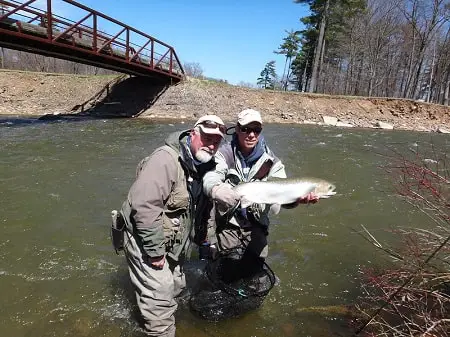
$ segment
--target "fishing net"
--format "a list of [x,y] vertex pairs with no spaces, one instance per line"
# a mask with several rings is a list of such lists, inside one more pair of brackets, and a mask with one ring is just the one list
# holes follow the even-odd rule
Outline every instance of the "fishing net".
[[217,321],[238,316],[244,313],[258,308],[263,302],[265,297],[275,284],[276,278],[274,273],[265,261],[261,257],[248,254],[244,254],[241,248],[236,248],[231,250],[221,251],[215,259],[210,261],[206,266],[202,277],[202,281],[198,283],[198,289],[191,294],[190,303],[191,310],[202,318],[212,321]]

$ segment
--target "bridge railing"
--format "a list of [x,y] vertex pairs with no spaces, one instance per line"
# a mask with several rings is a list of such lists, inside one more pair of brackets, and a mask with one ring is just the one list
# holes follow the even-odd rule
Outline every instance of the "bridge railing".
[[[45,39],[46,43],[65,46],[69,48],[80,49],[88,53],[99,55],[159,72],[169,74],[180,79],[184,77],[184,71],[173,47],[147,34],[114,19],[104,14],[71,0],[60,0],[74,8],[81,17],[78,21],[65,18],[53,13],[52,8],[53,0],[46,0],[45,6],[38,6],[43,2],[35,3],[39,0],[30,0],[26,2],[21,2],[14,0],[0,0],[0,25],[5,26],[15,31],[15,34],[31,36],[36,39]],[[100,26],[108,27],[108,30],[115,30],[114,34],[107,33],[104,29],[99,29]]]

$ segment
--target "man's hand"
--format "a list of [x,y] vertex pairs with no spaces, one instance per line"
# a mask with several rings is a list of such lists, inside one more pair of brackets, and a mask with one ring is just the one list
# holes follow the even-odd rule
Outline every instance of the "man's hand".
[[229,207],[229,208],[233,207],[237,204],[240,199],[239,195],[234,191],[232,189],[230,185],[226,183],[222,183],[218,185],[217,185],[212,188],[212,196],[213,200],[218,202],[225,206]]
[[315,203],[318,202],[319,198],[319,197],[312,192],[309,193],[309,194],[302,198],[300,198],[296,201],[300,204],[300,203],[303,204]]
[[147,263],[150,264],[153,268],[158,269],[163,269],[163,268],[165,261],[165,256],[163,255],[164,256],[152,257],[148,257]]
[[319,198],[319,197],[312,192],[309,193],[309,194],[304,197],[298,199],[294,202],[289,204],[285,204],[281,206],[284,208],[289,209],[297,207],[300,204],[305,204],[314,203],[318,202]]

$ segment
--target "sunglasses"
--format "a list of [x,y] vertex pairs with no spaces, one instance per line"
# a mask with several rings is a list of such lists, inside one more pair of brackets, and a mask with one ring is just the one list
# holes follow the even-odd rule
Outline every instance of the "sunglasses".
[[204,121],[199,124],[205,127],[206,128],[210,129],[214,129],[218,128],[224,135],[226,132],[226,126],[215,122],[213,121]]
[[256,135],[260,134],[262,131],[262,127],[255,127],[253,128],[244,126],[240,126],[240,131],[243,133],[250,134],[252,132]]

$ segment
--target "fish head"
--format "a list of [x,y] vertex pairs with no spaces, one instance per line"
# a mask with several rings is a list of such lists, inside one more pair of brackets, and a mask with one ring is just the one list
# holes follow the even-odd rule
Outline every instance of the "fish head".
[[335,192],[336,187],[335,185],[324,180],[320,180],[313,182],[316,184],[316,188],[313,192],[320,198],[328,198],[336,194],[336,190]]

